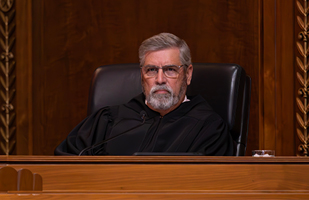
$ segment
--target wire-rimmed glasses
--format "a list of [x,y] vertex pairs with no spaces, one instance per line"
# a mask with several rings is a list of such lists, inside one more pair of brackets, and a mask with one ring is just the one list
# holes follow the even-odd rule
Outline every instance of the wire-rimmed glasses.
[[181,66],[173,65],[166,65],[161,67],[153,65],[148,65],[144,66],[141,66],[142,72],[148,77],[153,77],[157,76],[159,69],[162,69],[166,77],[171,78],[177,78],[182,67],[187,66],[185,65],[179,65]]

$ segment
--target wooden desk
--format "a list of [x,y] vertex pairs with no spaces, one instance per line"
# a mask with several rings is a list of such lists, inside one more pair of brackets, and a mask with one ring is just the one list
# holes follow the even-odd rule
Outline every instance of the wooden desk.
[[0,194],[0,199],[11,199],[15,197],[23,199],[208,199],[290,199],[309,199],[309,159],[301,157],[285,157],[265,158],[243,157],[209,157],[195,156],[191,157],[179,156],[169,156],[165,157],[157,156],[150,157],[124,156],[68,157],[64,156],[57,157],[51,156],[0,156],[0,167],[9,166],[17,169],[27,169],[34,173],[40,174],[43,181],[43,192],[9,191]]

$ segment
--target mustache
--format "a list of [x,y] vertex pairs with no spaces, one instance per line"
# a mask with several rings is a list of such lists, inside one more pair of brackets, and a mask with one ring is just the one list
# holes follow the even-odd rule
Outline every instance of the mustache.
[[152,87],[150,91],[150,94],[154,94],[157,90],[165,90],[169,93],[172,94],[173,92],[172,88],[171,88],[167,85],[156,85]]

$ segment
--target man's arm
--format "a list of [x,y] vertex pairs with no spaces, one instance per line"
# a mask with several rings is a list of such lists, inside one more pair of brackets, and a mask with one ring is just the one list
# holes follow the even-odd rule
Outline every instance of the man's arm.
[[201,152],[208,156],[230,156],[234,155],[234,142],[229,131],[228,127],[224,121],[220,118],[213,118],[213,119],[205,121],[204,125],[200,131],[198,135],[191,146],[190,151]]
[[[58,146],[56,148],[54,152],[55,155],[78,155],[83,149],[92,145],[93,144],[103,140],[105,136],[106,132],[109,128],[110,120],[110,113],[108,108],[103,108],[96,113],[87,117],[73,129],[64,141]],[[89,152],[85,152],[84,155],[90,154]]]

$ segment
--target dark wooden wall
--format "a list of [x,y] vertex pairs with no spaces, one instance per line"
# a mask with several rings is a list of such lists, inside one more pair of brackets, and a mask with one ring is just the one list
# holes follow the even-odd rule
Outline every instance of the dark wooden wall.
[[[294,141],[293,73],[293,1],[257,0],[125,0],[16,0],[16,59],[17,63],[16,72],[17,79],[16,88],[16,119],[17,135],[16,154],[41,154],[48,155],[53,154],[53,150],[86,115],[88,89],[92,73],[96,67],[107,64],[120,63],[133,63],[138,62],[138,47],[143,40],[155,34],[162,32],[171,32],[184,39],[191,48],[193,62],[213,62],[236,63],[244,67],[247,73],[252,79],[252,93],[250,122],[247,154],[251,155],[251,149],[268,148],[277,150],[277,155],[294,155],[296,151]],[[292,14],[285,16],[277,11],[292,12]],[[290,110],[283,112],[277,112],[283,107]],[[289,47],[292,43],[291,50],[284,50],[283,47]],[[286,78],[288,82],[283,83]]]

